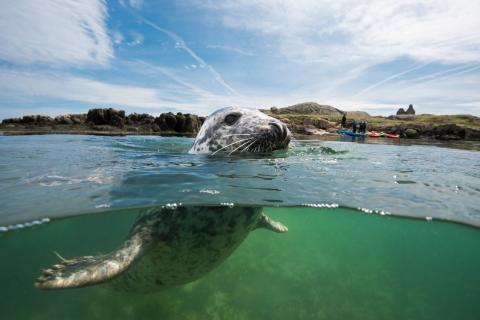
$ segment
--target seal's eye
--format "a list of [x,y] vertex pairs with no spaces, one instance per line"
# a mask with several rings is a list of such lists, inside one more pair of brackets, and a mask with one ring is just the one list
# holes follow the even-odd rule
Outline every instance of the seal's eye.
[[226,116],[224,120],[227,125],[231,125],[235,123],[240,117],[240,115],[238,114],[230,114]]

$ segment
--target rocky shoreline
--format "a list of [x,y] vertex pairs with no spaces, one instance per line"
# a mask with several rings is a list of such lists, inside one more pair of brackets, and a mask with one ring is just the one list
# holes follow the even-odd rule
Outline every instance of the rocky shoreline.
[[346,112],[328,105],[323,105],[313,102],[307,102],[284,108],[278,108],[274,107],[262,111],[286,123],[294,134],[307,135],[319,135],[336,134],[337,130],[341,128],[341,118],[345,114],[347,118],[346,128],[351,128],[351,123],[354,118],[357,122],[364,119],[368,124],[367,130],[396,134],[400,135],[400,138],[409,139],[460,140],[480,141],[480,118],[470,115],[416,115],[411,104],[406,112],[401,108],[397,114],[388,117],[378,116],[371,116],[367,113],[360,111],[350,111]]
[[196,134],[206,118],[195,115],[178,113],[176,114],[170,113],[163,113],[156,117],[148,114],[140,114],[134,113],[127,116],[123,110],[118,110],[111,108],[98,108],[91,109],[85,114],[77,114],[63,115],[53,118],[48,116],[38,115],[31,115],[20,118],[12,118],[3,120],[0,126],[0,132],[6,135],[25,134],[82,134],[105,135],[170,135],[191,136]]
[[[0,125],[0,134],[7,135],[52,134],[124,135],[196,136],[206,117],[191,114],[173,113],[163,113],[156,117],[148,114],[142,114],[134,113],[127,116],[124,111],[111,108],[96,108],[90,110],[85,114],[72,114],[53,117],[38,115],[31,115],[20,118],[4,119]],[[469,115],[443,116],[423,115],[399,115],[387,117],[373,117],[364,112],[346,112],[347,119],[362,119],[368,121],[368,130],[397,134],[406,139],[465,140],[480,141],[480,118]],[[336,135],[344,112],[333,107],[310,102],[296,105],[285,108],[273,108],[262,111],[286,123],[294,135]]]

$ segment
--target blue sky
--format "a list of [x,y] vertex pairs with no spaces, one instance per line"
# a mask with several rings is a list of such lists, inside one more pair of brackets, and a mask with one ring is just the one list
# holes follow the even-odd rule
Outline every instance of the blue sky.
[[48,0],[42,1],[26,0],[6,1],[0,0],[0,119],[28,114],[49,114],[82,113],[93,107],[112,107],[134,112],[157,114],[168,111],[188,112],[205,115],[220,107],[233,105],[255,108],[275,106],[281,107],[304,101],[314,101],[347,110],[363,110],[373,114],[392,115],[398,108],[413,103],[419,113],[448,114],[459,113],[480,114],[480,2],[467,0],[385,0],[353,1],[302,0],[290,1],[270,0],[258,1],[236,0],[213,1],[203,0],[158,1],[138,0]]

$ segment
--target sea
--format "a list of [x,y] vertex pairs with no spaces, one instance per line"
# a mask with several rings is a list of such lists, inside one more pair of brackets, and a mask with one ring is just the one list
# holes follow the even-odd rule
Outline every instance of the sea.
[[[480,142],[450,142],[373,138],[332,137],[323,139],[297,138],[289,149],[266,154],[233,153],[213,156],[187,153],[194,139],[184,137],[57,135],[0,136],[0,319],[347,319],[480,319]],[[203,277],[191,283],[146,294],[120,291],[106,284],[74,289],[45,291],[36,288],[33,283],[43,270],[58,261],[57,253],[66,258],[108,253],[121,245],[139,214],[159,208],[176,208],[180,206],[261,206],[266,215],[288,227],[289,231],[282,234],[260,229],[254,230],[226,261]]]

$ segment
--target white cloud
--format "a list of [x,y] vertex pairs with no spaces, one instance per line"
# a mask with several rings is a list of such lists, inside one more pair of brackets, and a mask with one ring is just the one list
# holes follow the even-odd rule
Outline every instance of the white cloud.
[[129,2],[130,6],[136,9],[140,9],[143,6],[144,2],[143,0],[129,0]]
[[271,0],[258,1],[238,0],[227,0],[222,2],[206,1],[194,1],[198,5],[216,12],[226,26],[249,31],[274,38],[282,54],[292,59],[332,63],[364,60],[379,61],[387,61],[404,56],[423,61],[438,61],[446,63],[480,61],[480,18],[480,2],[468,0],[427,0],[423,1],[411,0],[366,0],[362,1],[352,0],[337,1],[323,0],[301,0],[293,1]]
[[144,36],[141,34],[137,32],[130,32],[131,37],[131,41],[126,44],[129,46],[137,46],[142,44],[144,40]]
[[16,0],[14,1],[2,1],[0,13],[0,59],[19,64],[41,63],[51,65],[106,65],[113,56],[113,49],[106,29],[107,9],[104,0],[87,0],[83,1],[69,0],[47,0],[43,1],[27,0]]
[[[391,105],[390,112],[394,113],[399,106],[406,106],[411,103],[414,104],[418,113],[431,113],[435,114],[456,113],[467,113],[476,115],[480,115],[480,92],[477,88],[480,81],[480,75],[471,73],[480,67],[478,66],[449,74],[439,75],[435,78],[425,78],[424,80],[410,81],[402,81],[394,83],[390,83],[378,88],[374,91],[365,92],[361,97],[357,97],[356,106],[362,106],[366,105],[372,108],[380,107],[381,110],[386,105]],[[441,97],[439,100],[439,92]]]
[[3,70],[0,73],[0,90],[3,91],[3,95],[8,94],[12,95],[19,94],[27,96],[43,98],[43,97],[100,104],[111,104],[133,106],[141,106],[147,108],[157,108],[164,102],[159,97],[157,91],[153,89],[133,86],[111,84],[85,78],[61,74],[49,74],[30,72]]
[[[150,109],[154,112],[175,111],[189,112],[206,115],[211,111],[219,107],[234,104],[236,100],[229,96],[216,95],[195,86],[185,81],[165,68],[153,66],[142,62],[136,62],[130,66],[136,68],[140,72],[146,74],[158,73],[166,76],[172,80],[160,87],[148,87],[114,84],[57,72],[53,73],[21,71],[5,69],[0,69],[0,101],[15,101],[21,105],[32,101],[40,105],[46,101],[55,101],[55,105],[60,101],[72,101],[85,103],[90,105],[109,106],[128,109],[132,111],[136,109]],[[11,115],[13,111],[0,109],[0,115]]]
[[113,39],[114,43],[118,45],[122,43],[124,41],[124,37],[123,37],[122,33],[121,33],[118,31],[114,31],[112,34]]
[[120,5],[124,7],[128,7],[126,6],[128,5],[133,8],[138,10],[142,8],[144,4],[144,1],[142,0],[119,0]]

